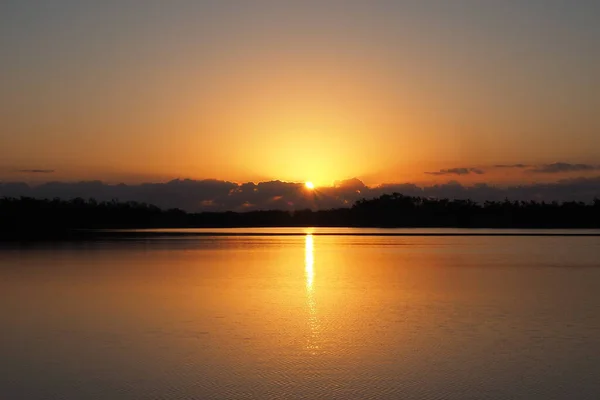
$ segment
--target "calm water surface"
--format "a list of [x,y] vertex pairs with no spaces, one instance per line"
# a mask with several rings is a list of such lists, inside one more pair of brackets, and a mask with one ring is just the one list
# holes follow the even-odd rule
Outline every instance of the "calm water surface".
[[298,236],[224,236],[174,237],[0,247],[0,399],[414,399],[600,399],[600,237],[452,237],[322,236],[297,229]]

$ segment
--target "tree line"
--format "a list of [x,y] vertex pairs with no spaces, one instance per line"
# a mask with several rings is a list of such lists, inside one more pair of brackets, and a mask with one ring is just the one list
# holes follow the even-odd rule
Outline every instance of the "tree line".
[[284,211],[212,212],[188,213],[179,209],[164,210],[152,205],[138,202],[102,201],[78,198],[70,200],[54,199],[38,199],[25,197],[0,199],[0,230],[4,236],[20,232],[56,232],[77,229],[167,228],[210,227],[280,227],[284,226],[299,227],[309,226],[354,227],[448,227],[471,228],[600,228],[600,199],[596,199],[591,203],[576,202],[490,201],[479,203],[469,200],[437,199],[405,196],[397,192],[370,199],[359,200],[349,208],[341,208],[315,211],[311,210]]

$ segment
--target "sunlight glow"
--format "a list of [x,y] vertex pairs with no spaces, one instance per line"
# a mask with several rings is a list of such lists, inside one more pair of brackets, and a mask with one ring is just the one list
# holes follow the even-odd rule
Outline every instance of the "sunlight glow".
[[305,187],[310,190],[314,190],[315,186],[312,181],[308,181],[306,182],[305,183]]

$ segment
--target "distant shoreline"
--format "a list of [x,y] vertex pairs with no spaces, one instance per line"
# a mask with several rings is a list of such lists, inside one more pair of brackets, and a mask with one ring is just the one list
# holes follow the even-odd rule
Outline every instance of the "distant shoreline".
[[[525,232],[515,232],[519,229],[506,228],[502,229],[492,228],[460,228],[462,232],[427,232],[426,229],[439,229],[437,228],[417,228],[400,228],[404,229],[415,229],[415,232],[392,232],[395,228],[375,228],[390,231],[374,232],[319,232],[318,229],[327,227],[255,227],[256,231],[242,232],[231,231],[233,228],[212,228],[199,232],[179,230],[137,230],[133,229],[97,230],[72,230],[57,232],[34,232],[8,235],[0,233],[0,242],[17,242],[40,241],[46,242],[59,241],[91,241],[114,240],[156,239],[165,238],[196,238],[219,237],[300,237],[308,235],[319,236],[339,236],[350,237],[354,236],[387,237],[600,237],[600,230],[588,232],[584,229],[556,229],[540,228],[538,232],[531,232],[537,229],[527,228]],[[317,229],[310,232],[260,231],[264,229]],[[346,227],[329,227],[332,228],[343,229]],[[455,229],[453,228],[438,228],[442,229]],[[361,227],[356,229],[369,229]]]
[[[486,202],[481,204],[468,200],[433,199],[403,196],[399,192],[368,200],[360,200],[349,208],[313,211],[309,209],[290,211],[277,210],[209,213],[190,213],[177,209],[164,210],[152,205],[133,202],[98,202],[92,199],[53,200],[0,198],[0,240],[89,240],[106,238],[175,236],[264,235],[298,235],[306,233],[282,232],[248,232],[249,229],[323,228],[316,235],[429,236],[600,236],[600,198],[590,204],[574,202],[555,203],[533,202]],[[346,228],[362,228],[368,230],[361,232],[322,232],[325,228],[342,230]],[[377,233],[367,231],[377,229]]]

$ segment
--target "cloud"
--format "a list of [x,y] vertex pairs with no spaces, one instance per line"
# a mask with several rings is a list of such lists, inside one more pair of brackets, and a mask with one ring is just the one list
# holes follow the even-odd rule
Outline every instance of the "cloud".
[[537,167],[533,169],[528,170],[528,172],[535,173],[546,173],[550,174],[555,173],[574,172],[591,171],[600,170],[600,167],[592,165],[586,164],[573,164],[561,162],[558,162],[550,164],[545,164]]
[[275,181],[255,183],[250,182],[241,184],[217,180],[174,180],[163,183],[147,183],[136,185],[119,184],[115,185],[94,181],[72,183],[58,182],[50,182],[34,186],[22,182],[10,183],[0,183],[0,197],[13,197],[26,196],[38,198],[94,198],[100,201],[108,201],[112,200],[145,202],[165,209],[178,208],[191,212],[206,211],[238,211],[276,209],[282,210],[315,209],[325,209],[349,206],[361,198],[373,198],[383,194],[396,192],[404,195],[436,198],[469,199],[479,202],[488,200],[501,201],[505,199],[524,201],[534,200],[543,201],[591,201],[600,195],[600,176],[589,178],[582,177],[554,182],[502,187],[481,183],[471,186],[464,186],[456,181],[426,186],[419,186],[413,183],[390,183],[377,186],[367,186],[358,179],[344,181],[333,187],[318,187],[313,191],[306,190],[303,183]]
[[480,175],[485,173],[482,169],[476,168],[452,168],[450,169],[444,169],[434,172],[424,172],[427,174],[440,176],[441,175],[466,175],[472,173]]
[[360,180],[357,178],[354,178],[350,179],[335,181],[334,183],[334,187],[339,188],[341,188],[353,190],[360,190],[365,188],[366,187],[364,183]]
[[37,173],[46,174],[53,173],[56,171],[52,169],[21,169],[16,171],[16,172],[23,173]]
[[494,165],[494,168],[513,168],[522,169],[531,167],[531,165],[523,164],[519,163],[517,164],[502,164]]
[[[486,168],[505,169],[520,169],[527,173],[539,173],[550,174],[557,173],[580,172],[593,171],[600,170],[600,166],[596,166],[587,164],[560,162],[538,165],[519,163],[511,164],[497,164]],[[483,173],[482,170],[474,168],[456,168],[429,173],[435,175],[447,175],[452,174],[461,175],[465,175],[471,172],[476,173]]]
[[[557,162],[555,163],[538,165],[521,163],[509,164],[497,164],[492,166],[484,167],[487,169],[491,168],[498,169],[518,169],[523,170],[528,173],[543,173],[548,174],[557,173],[580,172],[593,171],[600,170],[600,166],[576,163]],[[434,172],[426,172],[426,174],[439,176],[448,175],[467,175],[472,173],[477,174],[483,174],[485,173],[484,169],[478,168],[468,168],[458,168],[444,169]]]

